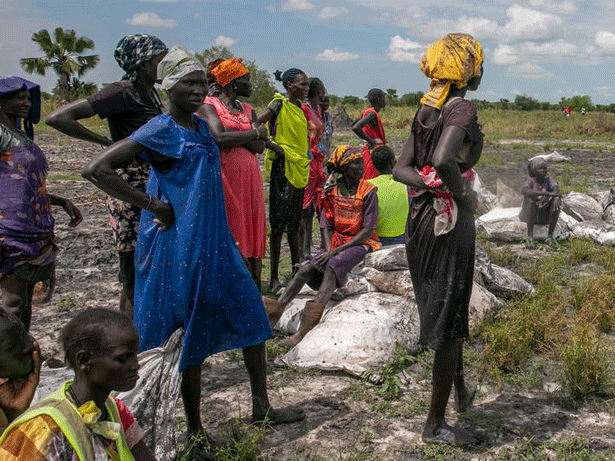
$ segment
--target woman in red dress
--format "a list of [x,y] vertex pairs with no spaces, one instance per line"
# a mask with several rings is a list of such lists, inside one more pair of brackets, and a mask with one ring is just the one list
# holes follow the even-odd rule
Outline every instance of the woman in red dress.
[[257,286],[260,290],[262,262],[266,249],[266,217],[262,175],[256,154],[264,151],[267,132],[265,126],[259,126],[256,115],[251,105],[237,101],[238,96],[250,97],[252,90],[249,71],[239,60],[233,58],[220,62],[211,72],[222,89],[216,97],[209,96],[205,99],[200,111],[207,121],[211,132],[220,149],[226,211],[229,226],[239,249]]

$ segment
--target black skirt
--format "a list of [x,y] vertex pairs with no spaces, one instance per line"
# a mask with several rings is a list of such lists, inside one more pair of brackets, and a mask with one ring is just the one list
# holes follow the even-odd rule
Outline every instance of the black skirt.
[[301,214],[303,207],[304,188],[296,188],[289,182],[285,175],[284,157],[273,160],[270,178],[269,203],[269,219],[271,228],[273,233],[279,233],[286,232],[291,233],[298,231],[299,227]]
[[434,194],[425,193],[415,198],[411,205],[406,230],[406,252],[420,318],[420,329],[419,346],[440,350],[448,341],[469,335],[468,319],[469,305],[473,283],[475,244],[475,229],[474,218],[471,212],[459,206],[456,225],[450,232],[439,236],[434,236],[434,223],[436,215],[433,205]]

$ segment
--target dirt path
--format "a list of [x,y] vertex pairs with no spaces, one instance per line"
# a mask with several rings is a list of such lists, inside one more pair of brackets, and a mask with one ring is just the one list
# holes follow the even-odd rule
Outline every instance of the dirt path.
[[[502,387],[474,375],[473,353],[470,349],[468,364],[469,381],[478,387],[475,406],[462,417],[450,412],[451,422],[475,428],[485,435],[487,441],[477,449],[467,450],[421,445],[417,439],[425,417],[430,386],[430,355],[421,358],[401,375],[401,398],[387,401],[379,393],[380,388],[342,374],[332,374],[301,370],[270,368],[271,401],[277,406],[295,404],[302,405],[308,415],[304,422],[269,429],[261,443],[266,459],[277,460],[529,460],[588,460],[615,459],[615,405],[605,405],[603,400],[586,402],[578,408],[565,398],[556,377],[545,375],[540,386],[534,389],[529,383]],[[47,154],[50,166],[49,188],[52,193],[72,198],[82,210],[85,220],[75,231],[67,227],[68,218],[60,211],[56,212],[58,245],[61,249],[57,263],[57,289],[50,304],[34,308],[32,333],[39,339],[45,358],[62,359],[57,343],[58,330],[72,315],[85,308],[95,306],[116,308],[118,304],[117,258],[108,224],[104,195],[79,177],[79,171],[100,148],[80,141],[69,141],[51,131],[42,131],[36,140]],[[224,434],[230,418],[248,418],[250,409],[248,377],[237,352],[216,355],[208,360],[203,375],[203,418],[208,430],[220,436]],[[499,155],[503,163],[478,170],[484,182],[493,190],[496,177],[506,178],[510,186],[517,187],[525,181],[525,171],[518,167],[531,153],[499,147],[486,149],[484,155]],[[612,155],[597,155],[595,151],[572,150],[561,154],[573,157],[573,164],[592,167],[597,178],[607,178],[612,175],[614,160]],[[576,457],[557,454],[566,446]],[[182,417],[181,405],[177,406],[178,421]]]

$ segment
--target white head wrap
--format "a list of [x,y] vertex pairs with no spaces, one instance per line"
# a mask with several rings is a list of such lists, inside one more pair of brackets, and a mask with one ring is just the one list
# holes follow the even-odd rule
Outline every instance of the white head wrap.
[[164,91],[168,90],[174,86],[183,77],[195,71],[201,71],[206,73],[206,70],[196,57],[187,51],[180,47],[174,45],[159,64],[157,72],[158,78],[162,80],[161,86]]

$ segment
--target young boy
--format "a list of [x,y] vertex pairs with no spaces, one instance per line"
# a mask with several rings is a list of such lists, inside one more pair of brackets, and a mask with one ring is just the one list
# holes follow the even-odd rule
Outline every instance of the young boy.
[[527,223],[528,235],[528,247],[534,247],[533,229],[536,224],[549,226],[548,231],[547,243],[551,246],[557,245],[553,236],[556,225],[558,220],[561,207],[561,194],[558,186],[556,182],[548,176],[547,162],[542,158],[534,158],[528,164],[528,172],[530,177],[521,191],[524,197],[521,211],[519,217],[521,221]]
[[393,151],[387,146],[379,146],[374,149],[371,154],[371,159],[374,166],[380,175],[367,181],[377,186],[378,206],[378,225],[377,232],[380,240],[383,246],[405,243],[405,228],[409,209],[409,205],[407,187],[403,184],[394,180],[392,174],[392,170],[396,161]]

